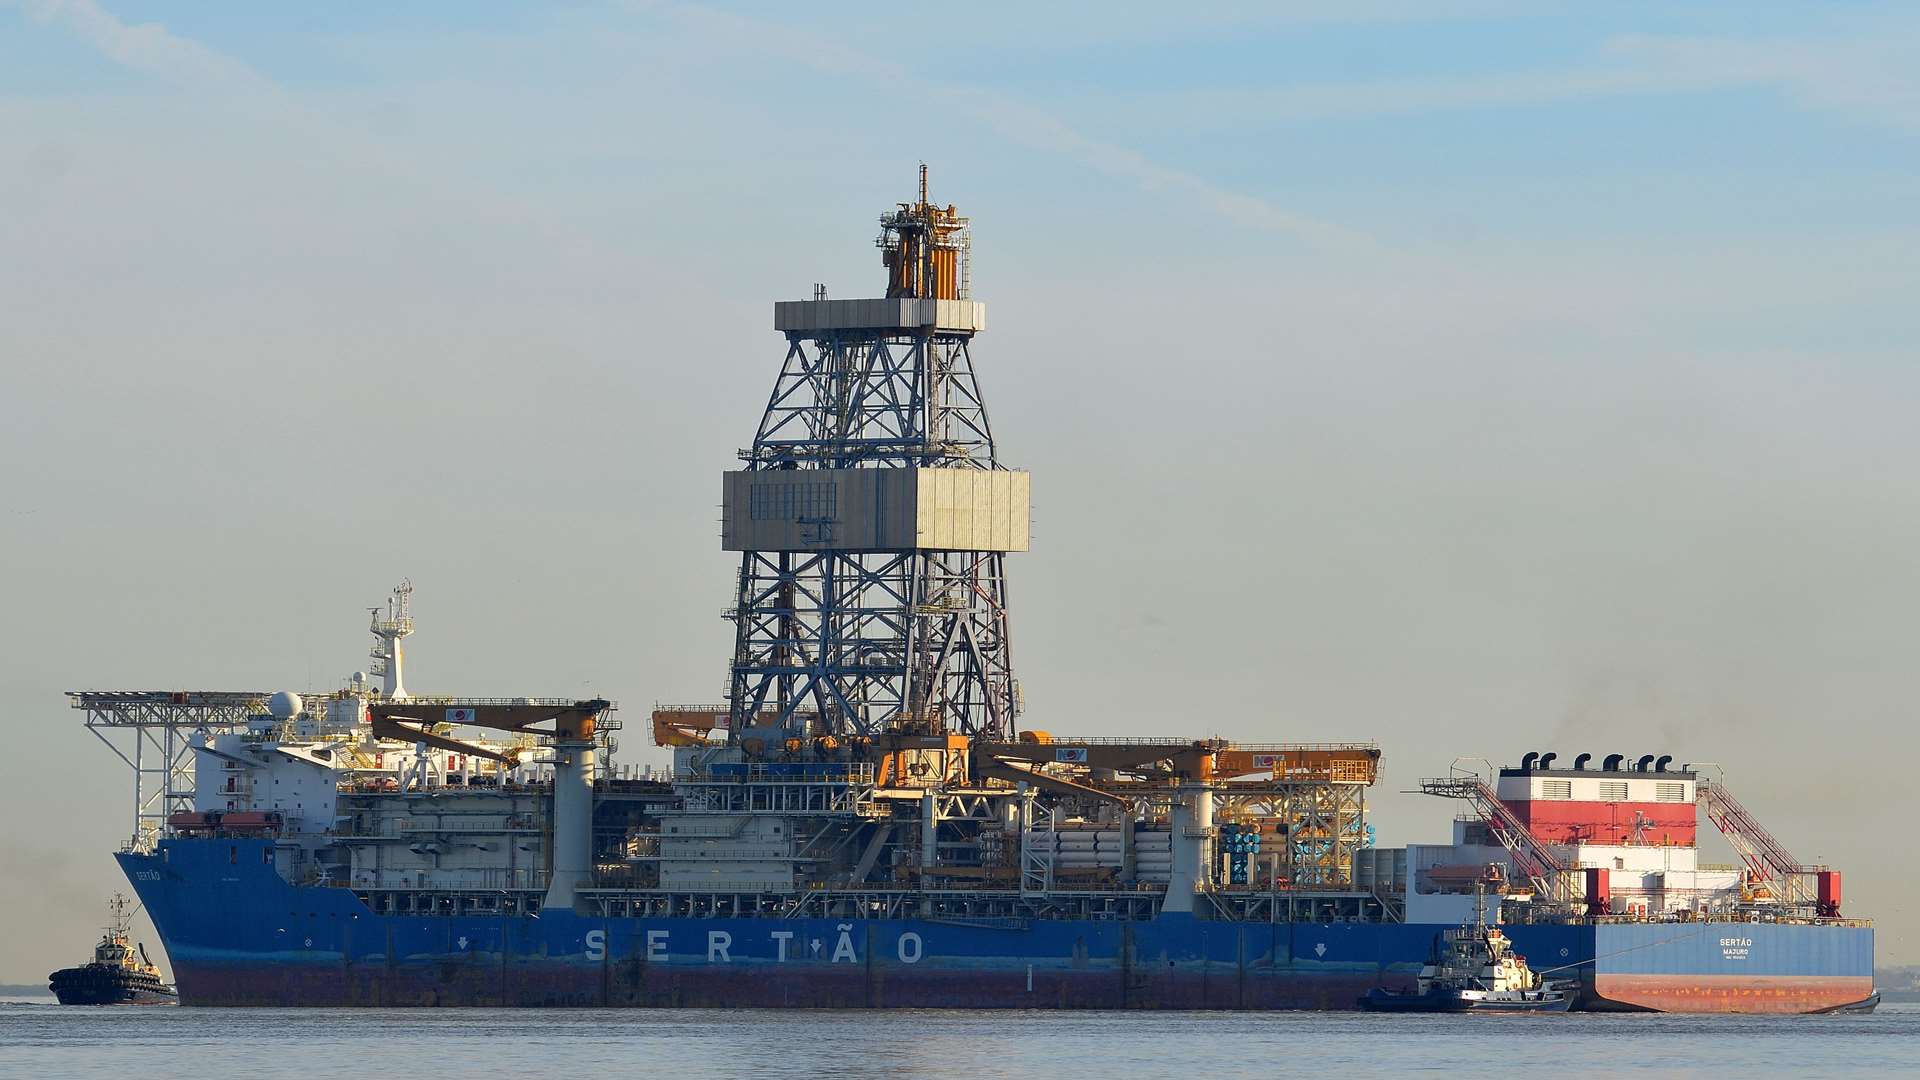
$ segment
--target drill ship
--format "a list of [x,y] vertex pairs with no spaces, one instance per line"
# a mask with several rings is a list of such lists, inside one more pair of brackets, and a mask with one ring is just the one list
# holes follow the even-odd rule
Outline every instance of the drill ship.
[[[116,856],[157,928],[185,1005],[704,1006],[1227,1009],[1354,1008],[1368,991],[1412,989],[1437,937],[1458,927],[1491,881],[1504,934],[1538,973],[1573,986],[1581,1009],[1814,1013],[1870,999],[1873,929],[1841,915],[1839,873],[1798,863],[1711,777],[1667,757],[1525,755],[1517,767],[1422,781],[1459,809],[1447,844],[1376,847],[1365,801],[1382,759],[1373,743],[1246,743],[1217,737],[1075,738],[1026,726],[1011,654],[1005,557],[1029,546],[1029,477],[999,460],[972,358],[986,308],[970,294],[968,219],[928,199],[924,167],[918,197],[880,218],[884,297],[776,303],[786,354],[752,444],[723,478],[722,548],[738,555],[726,702],[655,707],[650,733],[673,757],[666,771],[616,765],[618,708],[604,698],[415,696],[404,688],[402,640],[414,631],[409,583],[372,611],[370,667],[329,692],[74,691],[70,702],[135,771],[134,834]],[[1693,841],[1702,814],[1731,839],[1742,866],[1704,866]]]

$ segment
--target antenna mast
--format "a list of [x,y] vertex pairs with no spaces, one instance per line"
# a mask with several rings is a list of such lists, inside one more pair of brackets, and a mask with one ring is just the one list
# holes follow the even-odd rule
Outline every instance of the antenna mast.
[[370,655],[373,661],[370,671],[383,679],[383,696],[389,700],[407,700],[409,696],[403,685],[403,651],[401,639],[411,634],[414,628],[410,610],[410,598],[413,587],[409,579],[403,581],[393,589],[386,605],[384,619],[380,607],[370,608],[370,630],[375,640]]

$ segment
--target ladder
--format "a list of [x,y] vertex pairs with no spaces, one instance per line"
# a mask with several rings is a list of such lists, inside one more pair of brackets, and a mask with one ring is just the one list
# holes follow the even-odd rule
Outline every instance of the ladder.
[[1783,899],[1803,902],[1807,876],[1815,869],[1803,865],[1749,813],[1724,785],[1701,777],[1696,784],[1698,802],[1711,823],[1724,835],[1756,879],[1775,885],[1782,890]]
[[1487,784],[1475,776],[1453,776],[1421,780],[1421,793],[1467,801],[1513,858],[1515,870],[1526,877],[1539,895],[1558,901],[1571,901],[1568,869],[1551,849],[1540,841]]

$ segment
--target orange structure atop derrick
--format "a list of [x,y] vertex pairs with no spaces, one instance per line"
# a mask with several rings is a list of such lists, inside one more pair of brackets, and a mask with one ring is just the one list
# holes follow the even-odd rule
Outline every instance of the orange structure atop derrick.
[[967,218],[959,216],[953,204],[940,208],[929,203],[927,166],[920,165],[919,196],[915,203],[900,203],[898,211],[883,216],[882,223],[886,231],[877,242],[882,249],[882,260],[889,272],[887,298],[958,299],[964,296]]

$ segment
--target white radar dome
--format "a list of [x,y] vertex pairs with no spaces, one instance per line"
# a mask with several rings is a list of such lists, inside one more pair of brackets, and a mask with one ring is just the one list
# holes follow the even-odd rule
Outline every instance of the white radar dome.
[[273,717],[284,719],[290,719],[300,714],[304,707],[303,699],[299,694],[288,691],[280,691],[274,693],[268,700],[268,710]]

